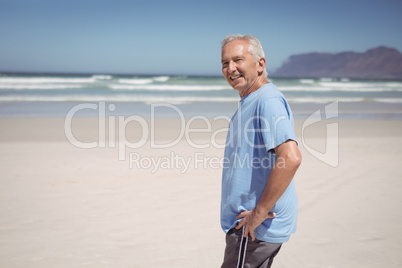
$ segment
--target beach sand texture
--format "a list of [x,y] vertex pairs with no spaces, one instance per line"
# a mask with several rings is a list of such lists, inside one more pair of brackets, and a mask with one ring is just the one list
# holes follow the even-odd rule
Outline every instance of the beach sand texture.
[[[223,157],[223,149],[212,146],[202,149],[191,146],[186,138],[169,148],[159,149],[151,148],[149,141],[139,149],[126,149],[126,160],[118,161],[118,148],[110,148],[108,141],[105,148],[80,149],[68,142],[64,134],[64,118],[1,118],[0,145],[0,267],[219,267],[223,258],[224,236],[219,224],[221,169],[214,161]],[[304,162],[295,176],[300,206],[298,231],[282,248],[273,267],[402,267],[402,194],[402,172],[400,168],[402,141],[402,121],[338,120],[339,134],[339,165],[333,168],[313,156],[305,149],[309,146],[324,153],[326,130],[324,122],[305,128],[305,142],[301,143],[302,121],[296,119],[296,132]],[[97,118],[75,118],[72,125],[73,134],[81,141],[90,142],[98,140]],[[183,159],[191,162],[185,171],[182,166],[169,166],[167,160],[163,169],[130,167],[129,153],[137,159]],[[179,122],[174,119],[158,119],[155,143],[164,144],[177,138]],[[191,141],[197,144],[208,144],[211,140],[211,133],[191,134]],[[127,125],[126,133],[133,142],[139,138],[138,125]],[[224,144],[225,132],[213,137],[218,145]],[[212,122],[213,131],[225,127],[225,122]],[[203,122],[193,122],[192,128],[205,128]]]

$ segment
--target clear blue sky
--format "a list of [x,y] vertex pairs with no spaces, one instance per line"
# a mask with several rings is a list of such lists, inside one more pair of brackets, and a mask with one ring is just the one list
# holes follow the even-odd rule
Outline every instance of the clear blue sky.
[[166,0],[162,1],[84,0],[0,0],[0,71],[99,73],[220,75],[220,42],[226,35],[239,33],[256,35],[260,40],[266,53],[268,72],[278,68],[289,55],[314,51],[331,52],[352,51],[361,52],[377,46],[384,45],[402,50],[402,0],[361,0],[321,1],[315,0],[273,1],[269,0],[231,1],[222,0],[184,1]]

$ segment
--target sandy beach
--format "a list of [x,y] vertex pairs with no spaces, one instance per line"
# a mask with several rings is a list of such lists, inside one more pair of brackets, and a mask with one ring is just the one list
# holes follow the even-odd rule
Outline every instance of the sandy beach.
[[[221,227],[222,169],[233,163],[233,169],[224,173],[235,178],[224,190],[224,200],[237,200],[246,208],[259,197],[261,167],[272,167],[276,158],[264,157],[263,149],[247,150],[244,142],[257,147],[293,137],[287,119],[292,119],[302,162],[294,178],[298,200],[297,230],[281,248],[273,263],[273,268],[402,268],[402,167],[402,82],[402,1],[333,1],[328,3],[295,1],[118,1],[58,1],[0,0],[0,268],[220,268],[224,257],[226,235]],[[278,216],[269,225],[273,241],[280,242],[295,226],[282,222],[295,219],[293,182],[281,204],[271,207]],[[293,174],[293,167],[298,161],[293,145],[285,149],[280,166]],[[252,174],[249,190],[236,191],[244,186],[242,174]],[[235,135],[226,135],[231,118],[239,121],[232,129]],[[258,131],[275,133],[270,137],[258,137]],[[226,142],[235,152],[224,156]],[[289,228],[282,235],[275,226]],[[273,183],[272,189],[282,190],[280,183]]]
[[[127,124],[125,131],[117,128],[110,132],[111,121],[106,123],[105,144],[99,143],[99,122],[97,118],[75,118],[71,125],[71,132],[77,140],[87,145],[98,142],[93,148],[84,149],[75,146],[66,138],[64,118],[1,118],[0,145],[0,267],[219,267],[223,258],[224,235],[219,222],[221,171],[218,161],[223,155],[225,120],[211,121],[211,130],[204,133],[189,132],[177,141],[181,122],[176,119],[160,119],[155,122],[155,140],[143,136],[138,122]],[[304,162],[295,176],[300,206],[298,232],[284,245],[273,267],[402,267],[402,213],[400,209],[402,202],[402,172],[399,168],[402,144],[402,121],[344,120],[331,120],[339,126],[339,146],[327,149],[338,154],[339,163],[333,167],[314,157],[306,148],[326,153],[326,121],[304,128],[302,143],[303,120],[297,119],[295,128]],[[132,144],[144,139],[144,144],[138,148],[126,148],[123,155],[117,143],[112,143],[123,133]],[[185,122],[188,129],[207,129],[207,122]],[[169,143],[175,143],[167,148],[153,148],[155,144],[161,147]],[[159,166],[153,166],[152,160],[159,161]],[[211,134],[217,130],[223,130],[216,135]]]

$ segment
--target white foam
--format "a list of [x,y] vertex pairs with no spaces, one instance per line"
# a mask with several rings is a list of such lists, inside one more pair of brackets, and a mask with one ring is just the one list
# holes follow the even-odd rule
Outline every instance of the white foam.
[[219,90],[223,90],[232,89],[228,86],[216,85],[210,85],[206,86],[200,85],[161,85],[157,84],[147,85],[131,85],[111,84],[113,85],[109,85],[109,87],[115,90],[146,90],[167,91],[200,91]]
[[169,80],[171,78],[168,76],[161,76],[157,77],[154,77],[153,80],[157,82],[165,82]]
[[119,83],[128,84],[142,85],[149,84],[150,84],[154,81],[151,79],[118,79]]
[[112,79],[112,76],[110,75],[93,75],[92,78],[98,80],[108,80]]
[[325,83],[321,82],[320,85],[330,90],[347,91],[373,92],[395,91],[402,91],[402,86],[398,87],[391,87],[386,84],[388,83],[363,83],[351,82],[347,83],[337,82]]
[[6,102],[21,101],[46,101],[63,102],[67,101],[88,102],[100,101],[123,102],[134,102],[155,103],[159,103],[163,102],[170,103],[180,103],[203,102],[236,102],[240,99],[236,97],[172,97],[168,96],[164,97],[160,96],[147,96],[115,95],[111,96],[97,95],[91,95],[49,96],[41,96],[0,96],[0,101]]
[[330,97],[324,98],[317,98],[312,97],[308,98],[287,98],[288,102],[301,103],[326,103],[335,101],[344,102],[374,102],[395,103],[402,103],[402,98],[379,98],[367,99],[362,97],[350,98],[341,97],[341,98],[337,97],[331,98]]
[[402,103],[402,98],[374,98],[373,100],[377,102],[393,103]]
[[[27,95],[0,96],[0,101],[6,102],[19,101],[49,101],[62,102],[69,101],[86,102],[103,101],[126,102],[133,102],[156,103],[160,102],[173,103],[211,102],[235,102],[239,101],[239,97],[209,97],[185,96],[181,97],[163,96],[149,96],[141,95],[137,96],[121,94],[114,95],[63,95],[53,96],[39,95],[41,96]],[[320,98],[309,97],[303,98],[287,98],[288,102],[293,103],[327,103],[335,101],[344,102],[367,102],[369,101],[374,102],[397,103],[402,103],[402,98],[376,98],[368,100],[364,98],[338,98],[334,97]]]
[[324,87],[337,88],[341,87],[342,88],[351,88],[368,87],[373,87],[375,86],[371,83],[365,83],[351,82],[347,83],[343,82],[321,82],[318,84]]
[[36,84],[57,83],[92,83],[96,81],[96,79],[92,77],[90,78],[70,78],[50,77],[0,77],[0,84]]
[[382,84],[375,85],[366,83],[323,83],[321,82],[317,85],[308,86],[298,85],[293,86],[287,85],[279,86],[281,91],[315,91],[319,92],[330,91],[337,91],[358,92],[377,92],[398,91],[402,91],[402,87],[387,87],[386,85]]
[[303,84],[312,84],[316,82],[312,79],[300,79],[299,82]]
[[365,100],[364,98],[335,98],[337,97],[331,98],[332,97],[322,98],[307,97],[305,98],[287,98],[288,102],[301,103],[326,103],[335,101],[344,102],[361,102]]
[[65,89],[82,88],[82,86],[81,85],[77,85],[71,84],[73,85],[59,84],[10,84],[0,84],[0,89],[19,90],[50,90],[61,89]]
[[388,87],[397,87],[402,88],[402,83],[400,82],[391,82],[383,84]]
[[329,88],[328,88],[317,86],[280,86],[280,91],[312,91],[316,92],[325,91],[332,91],[335,89]]

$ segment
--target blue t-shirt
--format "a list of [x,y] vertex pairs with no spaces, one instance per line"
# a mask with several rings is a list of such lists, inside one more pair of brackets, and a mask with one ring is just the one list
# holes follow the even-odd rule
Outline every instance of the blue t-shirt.
[[[226,233],[239,222],[235,217],[244,210],[250,210],[254,209],[259,200],[268,180],[271,170],[275,163],[277,157],[273,149],[288,140],[296,141],[293,118],[291,110],[283,95],[274,84],[270,83],[264,85],[256,91],[240,99],[240,106],[233,116],[229,125],[226,143],[222,181],[221,220],[221,226]],[[276,213],[276,217],[272,219],[267,219],[254,230],[255,237],[260,240],[273,243],[282,243],[288,241],[291,234],[296,231],[298,208],[298,202],[293,179],[287,189],[274,206],[271,211]]]

